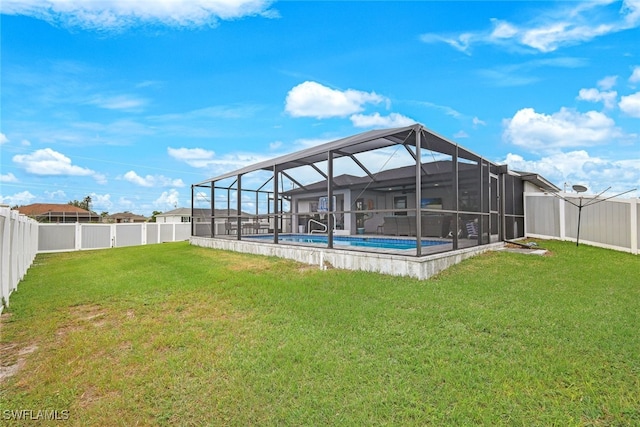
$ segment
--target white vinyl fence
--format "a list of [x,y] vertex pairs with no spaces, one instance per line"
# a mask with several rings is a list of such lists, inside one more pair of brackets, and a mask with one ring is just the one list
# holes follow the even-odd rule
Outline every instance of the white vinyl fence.
[[[627,199],[617,198],[595,203],[590,196],[583,196],[582,205],[590,204],[582,208],[579,237],[579,242],[595,246],[639,254],[638,243],[640,239],[640,199],[635,198]],[[525,193],[525,235],[530,237],[571,241],[576,241],[578,225],[578,208],[570,203],[552,195],[541,193]],[[580,204],[578,196],[563,193],[563,197],[578,205]]]
[[57,252],[118,247],[142,245],[188,240],[191,233],[191,223],[143,223],[121,224],[107,224],[76,223],[72,224],[39,224],[38,252],[44,253],[49,252]]
[[17,287],[35,258],[37,251],[39,226],[37,222],[4,205],[0,205],[0,314],[9,303],[9,296]]
[[72,224],[41,224],[4,205],[0,205],[0,311],[9,304],[9,296],[15,290],[38,253],[58,252],[153,244],[185,240],[190,239],[191,223],[163,223],[105,224],[78,223]]

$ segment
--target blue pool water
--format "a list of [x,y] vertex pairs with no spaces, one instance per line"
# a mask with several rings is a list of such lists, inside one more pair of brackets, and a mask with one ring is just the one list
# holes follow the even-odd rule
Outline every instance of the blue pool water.
[[[402,250],[407,249],[416,249],[416,239],[397,239],[370,237],[344,236],[334,236],[333,241],[335,246],[344,246]],[[328,243],[328,237],[324,235],[294,234],[281,234],[279,237],[279,242],[326,244]],[[423,247],[428,246],[433,246],[448,243],[443,241],[426,240],[421,241]],[[274,240],[272,235],[264,236],[252,236],[251,239],[270,240]]]

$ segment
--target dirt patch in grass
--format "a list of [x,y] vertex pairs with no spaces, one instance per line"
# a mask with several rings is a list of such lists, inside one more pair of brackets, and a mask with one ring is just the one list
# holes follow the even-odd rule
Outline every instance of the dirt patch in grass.
[[[0,382],[1,382],[15,375],[23,368],[26,363],[26,359],[28,355],[36,351],[38,348],[37,344],[31,343],[21,347],[13,343],[0,344]],[[2,330],[2,325],[11,314],[8,314],[0,317],[0,333]]]
[[63,339],[71,333],[82,330],[89,326],[98,327],[104,327],[107,323],[107,311],[98,305],[92,304],[90,305],[80,305],[69,307],[69,313],[70,321],[57,329],[56,334],[56,338]]
[[102,393],[95,387],[89,385],[84,391],[78,398],[78,406],[82,409],[86,409],[92,406],[97,404],[100,400],[114,400],[120,397],[121,393],[117,391],[110,391],[106,393]]
[[552,252],[547,249],[538,246],[537,242],[529,241],[521,241],[520,244],[508,242],[505,243],[505,251],[514,253],[518,253],[530,255],[530,254],[542,256],[552,256]]
[[273,263],[267,258],[260,258],[250,259],[245,258],[236,260],[226,268],[231,271],[263,271],[272,267]]

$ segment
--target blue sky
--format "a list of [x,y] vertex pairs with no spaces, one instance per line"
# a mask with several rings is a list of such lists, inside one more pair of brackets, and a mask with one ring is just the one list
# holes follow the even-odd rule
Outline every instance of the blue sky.
[[[511,169],[538,172],[560,187],[583,183],[595,194],[611,186],[608,195],[640,187],[640,1],[452,1],[356,2],[229,0],[86,1],[76,0],[2,0],[1,9],[0,202],[13,206],[34,203],[64,203],[91,195],[95,212],[132,212],[144,215],[190,205],[192,184],[251,163],[371,129],[403,126],[416,122],[493,161],[510,165]],[[639,197],[638,190],[626,196]]]

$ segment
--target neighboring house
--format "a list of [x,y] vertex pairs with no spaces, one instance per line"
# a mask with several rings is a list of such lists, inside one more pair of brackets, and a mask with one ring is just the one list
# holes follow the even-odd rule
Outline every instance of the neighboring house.
[[[173,210],[156,215],[156,223],[186,223],[191,222],[191,208],[178,208]],[[193,222],[200,223],[210,223],[211,219],[211,209],[194,208],[193,215],[195,219]],[[228,210],[215,209],[215,216],[219,218],[230,216],[234,216],[238,213],[235,209]]]
[[128,212],[124,212],[122,213],[118,213],[107,216],[104,220],[104,222],[113,223],[140,223],[147,222],[148,219],[146,217]]
[[[156,223],[186,223],[191,222],[191,208],[178,208],[176,209],[159,214],[156,215]],[[194,216],[197,218],[195,222],[202,222],[207,221],[211,211],[210,209],[199,209],[194,212]]]
[[20,213],[30,217],[39,222],[52,223],[71,223],[80,222],[84,223],[93,222],[98,222],[102,219],[99,214],[68,204],[54,204],[37,203],[29,205],[21,206],[17,208]]
[[[195,234],[200,233],[211,234],[211,228],[212,220],[211,209],[199,208],[194,208],[193,213],[194,221],[191,221],[191,208],[179,208],[160,214],[156,215],[156,223],[192,223],[192,231],[196,229]],[[231,234],[237,227],[237,210],[233,209],[215,209],[214,213],[215,217],[214,221],[217,234]],[[245,217],[242,219],[243,227],[249,227],[257,232],[264,232],[268,227],[267,223],[260,224],[257,220],[252,220],[253,215],[243,212],[241,216]]]

